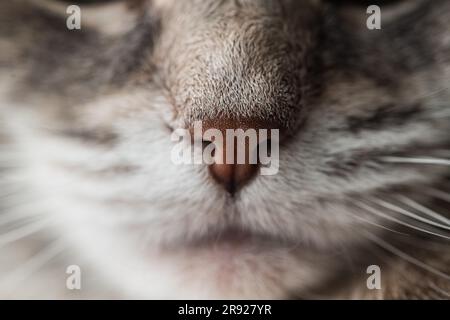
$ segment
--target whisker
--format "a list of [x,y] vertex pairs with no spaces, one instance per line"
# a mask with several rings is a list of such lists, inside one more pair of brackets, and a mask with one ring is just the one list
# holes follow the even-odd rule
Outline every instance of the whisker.
[[450,203],[450,193],[446,193],[440,190],[432,188],[425,188],[424,191],[429,195],[436,198]]
[[450,237],[446,236],[442,234],[433,232],[429,230],[421,228],[398,219],[394,217],[392,217],[376,209],[369,206],[362,202],[357,201],[359,202],[358,206],[376,215],[386,219],[397,223],[415,230],[419,231],[436,236],[442,238],[449,240],[450,240]]
[[405,196],[399,196],[400,201],[414,209],[423,213],[450,226],[450,219],[447,218],[435,212],[428,208],[427,208],[411,199]]
[[[415,241],[414,243],[414,247],[418,249],[422,249],[427,251],[428,252],[434,251],[439,252],[447,252],[449,247],[447,242],[434,239],[422,239],[419,241]],[[410,245],[411,243],[411,239],[410,239],[398,237],[394,240],[399,241],[403,242],[402,243],[406,245]]]
[[362,221],[375,226],[391,232],[407,236],[409,236],[408,234],[401,232],[398,231],[385,226],[369,220],[359,216],[347,212],[347,214],[351,215],[354,218]]
[[381,206],[385,208],[404,215],[422,222],[437,227],[448,230],[450,230],[450,226],[441,224],[425,218],[404,209],[393,204],[380,199],[372,199],[372,201]]
[[371,233],[367,232],[365,236],[381,247],[392,253],[409,262],[425,270],[441,277],[445,279],[450,281],[450,275],[447,274],[430,266],[411,256],[405,253],[399,249],[386,242],[380,238]]
[[385,162],[392,163],[416,164],[440,165],[446,166],[450,166],[450,160],[448,159],[432,158],[420,158],[400,157],[388,156],[386,157],[381,157],[380,160]]
[[436,291],[444,296],[445,296],[450,298],[450,292],[448,292],[439,287],[433,283],[430,283],[429,286]]

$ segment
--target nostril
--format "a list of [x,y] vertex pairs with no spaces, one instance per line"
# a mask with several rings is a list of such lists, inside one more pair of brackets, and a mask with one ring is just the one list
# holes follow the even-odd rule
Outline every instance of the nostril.
[[269,157],[271,156],[272,144],[272,140],[270,139],[266,139],[266,140],[259,142],[257,146],[257,151],[258,163],[260,162],[260,158],[259,158],[261,154],[266,156]]
[[206,140],[202,140],[201,142],[202,144],[202,148],[204,149],[214,143],[211,141]]
[[236,185],[234,179],[234,166],[232,165],[220,164],[213,164],[209,166],[209,171],[212,177],[226,189],[230,194],[234,194],[234,193],[236,189]]
[[212,177],[219,183],[232,195],[241,187],[246,183],[251,180],[256,173],[258,169],[258,164],[213,164],[209,166],[209,170]]
[[216,146],[213,141],[207,140],[203,140],[201,141],[202,145],[203,159],[205,162],[205,163],[209,164],[213,162],[216,155]]

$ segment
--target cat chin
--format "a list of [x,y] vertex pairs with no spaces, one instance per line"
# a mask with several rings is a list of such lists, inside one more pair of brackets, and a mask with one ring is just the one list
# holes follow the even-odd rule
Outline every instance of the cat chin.
[[[313,264],[311,260],[304,260],[299,256],[289,251],[280,249],[264,252],[246,253],[234,251],[218,250],[187,251],[180,253],[149,256],[142,259],[142,265],[138,268],[131,264],[126,268],[125,264],[115,270],[109,270],[113,273],[120,270],[121,277],[116,276],[115,281],[119,291],[132,298],[160,298],[183,299],[270,299],[285,298],[297,290],[303,290],[321,280],[322,275],[319,271],[323,266]],[[129,268],[124,273],[124,269]]]
[[[189,245],[181,246],[171,250],[153,247],[139,248],[126,232],[116,232],[93,225],[83,225],[83,227],[74,227],[67,231],[66,236],[84,258],[80,261],[87,261],[94,274],[101,275],[119,296],[136,299],[266,299],[284,298],[299,290],[304,290],[320,281],[332,269],[331,255],[315,255],[297,247],[266,245],[262,242],[249,240],[242,236],[241,241],[235,242],[206,243],[194,246]],[[76,259],[72,259],[70,263],[77,263]]]

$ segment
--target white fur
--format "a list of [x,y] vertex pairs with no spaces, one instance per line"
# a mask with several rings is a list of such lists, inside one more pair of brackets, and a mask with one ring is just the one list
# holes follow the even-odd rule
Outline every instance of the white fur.
[[[357,229],[361,222],[346,214],[350,209],[344,205],[345,193],[368,190],[409,180],[426,181],[427,177],[417,172],[360,177],[356,176],[350,184],[330,184],[317,168],[324,165],[316,159],[325,159],[321,152],[341,152],[368,144],[381,146],[391,143],[392,138],[409,140],[414,135],[425,139],[429,131],[419,129],[408,131],[404,136],[389,132],[380,133],[375,141],[363,136],[358,139],[343,136],[331,141],[324,130],[308,130],[281,154],[279,175],[261,176],[240,192],[234,203],[230,203],[222,189],[210,179],[205,166],[174,165],[170,160],[171,147],[170,132],[164,125],[164,111],[169,109],[166,102],[156,94],[137,91],[128,94],[120,93],[78,108],[84,111],[86,127],[112,123],[123,142],[112,149],[89,146],[50,134],[46,130],[55,126],[43,114],[33,113],[31,108],[3,103],[1,111],[2,119],[8,119],[6,132],[14,138],[14,158],[24,167],[13,178],[27,186],[36,204],[20,214],[42,213],[48,229],[64,242],[70,255],[67,265],[83,261],[93,275],[97,274],[104,278],[103,286],[91,292],[80,292],[83,297],[108,297],[110,289],[121,297],[144,298],[280,298],[295,290],[306,290],[332,271],[335,257],[331,254],[337,247],[359,242],[357,233],[348,231]],[[212,229],[225,226],[231,222],[251,230],[289,238],[299,246],[261,248],[253,246],[230,248],[213,245],[189,250],[180,245],[176,249],[162,250],[163,245],[201,235]],[[137,166],[139,171],[97,179],[95,172],[119,163]],[[320,206],[316,200],[328,196],[328,201]],[[61,296],[55,288],[46,288],[56,296]],[[64,277],[60,274],[46,274],[51,277]],[[16,295],[24,298],[24,290]]]

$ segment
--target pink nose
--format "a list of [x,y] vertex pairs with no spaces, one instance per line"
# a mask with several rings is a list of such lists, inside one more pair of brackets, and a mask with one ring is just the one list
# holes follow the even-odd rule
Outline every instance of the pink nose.
[[[254,155],[250,153],[256,153],[256,150],[252,150],[248,143],[243,146],[236,146],[236,139],[235,141],[234,148],[230,151],[234,152],[233,159],[233,163],[226,163],[227,157],[227,144],[226,140],[221,147],[216,146],[214,156],[215,163],[209,166],[209,170],[212,177],[219,183],[231,194],[251,180],[254,177],[258,170],[258,163],[250,162],[248,157],[258,157]],[[245,163],[237,163],[237,158],[238,148],[245,148],[244,152],[245,156]]]
[[[222,132],[223,140],[222,144],[215,144],[214,155],[214,163],[209,166],[209,172],[213,179],[224,187],[230,194],[234,194],[238,190],[251,181],[258,171],[259,163],[257,154],[258,150],[259,134],[258,129],[271,129],[276,127],[272,124],[250,120],[242,121],[222,120],[204,121],[202,125],[204,132],[209,129],[216,129]],[[239,131],[235,131],[234,135],[227,138],[227,129],[243,129],[244,134],[242,139],[238,138]],[[256,136],[256,143],[246,136],[251,131],[247,129],[254,129]],[[214,141],[205,141],[213,143]],[[237,158],[239,154],[241,158]],[[269,138],[271,133],[268,133]]]

